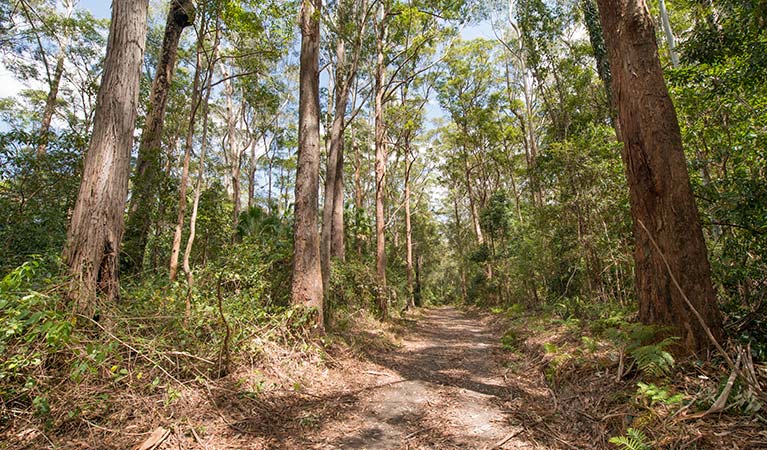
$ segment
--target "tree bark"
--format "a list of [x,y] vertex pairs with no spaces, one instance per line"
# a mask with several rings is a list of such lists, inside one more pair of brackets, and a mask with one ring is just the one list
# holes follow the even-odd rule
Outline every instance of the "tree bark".
[[[703,327],[694,317],[681,294],[672,282],[670,271],[714,335],[721,336],[721,318],[712,284],[707,252],[691,187],[676,113],[665,85],[659,59],[654,25],[644,0],[599,0],[599,11],[611,62],[613,91],[618,107],[624,146],[622,154],[628,181],[635,242],[634,256],[640,319],[644,322],[669,326],[682,338],[681,345],[690,352],[701,351],[710,346]],[[651,238],[657,242],[662,255],[654,249]],[[665,266],[663,255],[667,259],[670,269]]]
[[345,246],[344,198],[344,151],[343,144],[344,136],[341,137],[342,144],[337,159],[336,179],[333,192],[333,205],[331,243],[331,256],[341,261],[345,261],[346,257]]
[[124,216],[130,170],[130,158],[137,113],[140,74],[147,33],[148,0],[113,0],[112,15],[103,76],[98,95],[93,133],[85,160],[82,179],[67,234],[67,240],[63,254],[71,276],[70,294],[75,302],[75,311],[89,316],[95,311],[97,294],[102,294],[109,302],[119,296],[118,258],[124,227]]
[[375,172],[376,236],[376,271],[379,285],[378,302],[384,320],[388,315],[388,304],[386,296],[386,261],[385,238],[384,192],[385,186],[387,152],[385,138],[385,127],[383,114],[386,72],[384,54],[387,28],[384,19],[386,15],[385,5],[382,5],[380,22],[376,36],[377,57],[375,75],[375,104],[374,108],[375,126]]
[[184,29],[194,23],[194,6],[191,0],[172,0],[166,21],[165,29],[161,51],[152,88],[145,126],[142,132],[135,171],[132,181],[132,193],[127,220],[123,256],[123,267],[132,272],[137,272],[143,270],[143,258],[147,244],[152,221],[152,214],[156,207],[159,181],[162,173],[160,165],[165,114],[176,65],[180,38]]
[[320,243],[318,229],[318,202],[320,155],[320,133],[319,128],[320,118],[319,95],[319,52],[321,0],[303,0],[301,10],[301,35],[299,113],[299,144],[295,192],[295,215],[293,277],[291,289],[292,301],[295,305],[301,305],[315,309],[313,332],[324,333],[323,306],[323,288],[320,261]]
[[[361,177],[362,163],[361,154],[358,143],[355,138],[354,128],[352,128],[352,134],[351,136],[355,159],[354,173],[355,199],[355,214],[357,222],[356,226],[359,226],[359,219],[363,211],[363,197]],[[360,260],[363,254],[363,245],[359,235],[355,237],[357,255]]]

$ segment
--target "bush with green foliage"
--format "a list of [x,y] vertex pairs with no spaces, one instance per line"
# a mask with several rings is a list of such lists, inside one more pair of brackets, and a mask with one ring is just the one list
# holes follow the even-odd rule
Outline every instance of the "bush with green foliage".
[[40,142],[37,136],[18,131],[0,134],[0,271],[7,271],[20,265],[33,255],[58,254],[63,247],[66,236],[68,212],[73,206],[78,191],[81,160],[86,143],[81,136],[73,134],[63,134],[51,140],[46,153],[42,155],[36,154],[36,145]]
[[[56,358],[56,354],[64,350],[71,339],[75,322],[57,308],[57,294],[48,295],[39,290],[49,289],[49,285],[54,283],[52,274],[43,260],[34,258],[6,274],[0,281],[0,353],[3,357],[0,361],[0,398],[5,405],[32,405],[38,413],[43,414],[50,410],[46,395],[45,366]],[[48,262],[54,268],[56,263]]]

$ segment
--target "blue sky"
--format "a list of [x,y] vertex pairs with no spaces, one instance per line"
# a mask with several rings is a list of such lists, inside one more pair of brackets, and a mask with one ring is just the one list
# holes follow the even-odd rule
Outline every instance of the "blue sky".
[[100,18],[109,18],[111,14],[111,2],[103,0],[81,0],[78,5],[80,8],[89,10],[95,17]]

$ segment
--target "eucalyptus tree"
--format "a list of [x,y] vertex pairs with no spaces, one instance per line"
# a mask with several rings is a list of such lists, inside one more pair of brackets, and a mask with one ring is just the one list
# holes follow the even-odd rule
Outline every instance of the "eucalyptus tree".
[[[347,113],[350,94],[356,82],[361,59],[365,50],[363,46],[372,9],[367,0],[341,0],[335,3],[335,21],[329,21],[335,43],[333,86],[333,118],[330,132],[324,192],[324,202],[322,215],[321,250],[323,280],[327,294],[330,277],[331,257],[345,260],[344,199],[344,150],[345,130],[348,122]],[[351,104],[353,110],[357,105]]]
[[101,293],[109,301],[119,296],[118,261],[124,225],[124,213],[127,196],[133,135],[136,122],[139,82],[147,29],[148,0],[115,0],[112,4],[112,17],[103,76],[98,98],[93,133],[85,160],[81,184],[68,230],[64,256],[71,278],[70,290],[77,312],[90,315],[96,307],[96,296]]
[[299,106],[298,131],[299,137],[298,164],[296,173],[293,275],[291,289],[292,302],[297,305],[314,309],[314,317],[312,327],[315,333],[324,333],[323,284],[320,261],[320,238],[317,227],[319,203],[320,135],[319,62],[321,0],[302,0],[300,16],[301,37]]
[[176,66],[179,44],[183,31],[194,23],[195,9],[192,0],[172,0],[168,10],[160,54],[151,91],[147,112],[138,150],[136,166],[132,182],[132,193],[128,213],[124,243],[124,266],[130,271],[141,271],[152,221],[152,213],[156,207],[161,171],[161,160],[162,142],[166,111]]
[[213,94],[223,85],[223,121],[226,125],[221,156],[228,173],[224,180],[230,191],[233,208],[231,221],[235,229],[241,206],[241,179],[244,156],[255,137],[250,131],[253,116],[246,113],[251,108],[247,103],[248,98],[256,103],[261,100],[245,94],[253,91],[247,87],[258,82],[258,78],[264,75],[288,44],[291,34],[288,30],[292,10],[275,2],[233,2],[217,0],[199,3],[195,75],[192,89],[190,114],[187,129],[179,190],[179,201],[170,261],[170,279],[174,280],[177,275],[181,250],[181,241],[186,221],[187,195],[189,180],[190,160],[196,141],[195,125],[202,107],[205,114],[214,109],[205,107],[207,94]]
[[682,339],[682,345],[691,352],[704,350],[711,345],[710,339],[721,335],[721,317],[712,283],[707,251],[695,201],[692,191],[676,112],[666,87],[659,59],[654,25],[644,0],[598,0],[599,9],[612,69],[612,85],[619,111],[624,144],[622,153],[630,191],[631,208],[634,224],[636,281],[640,317],[642,321],[674,327]]
[[495,60],[496,49],[493,41],[476,39],[472,41],[456,43],[445,59],[443,73],[438,84],[438,98],[443,108],[448,111],[456,129],[452,137],[453,143],[456,147],[454,156],[448,161],[459,166],[463,173],[462,183],[470,206],[471,220],[477,244],[481,246],[485,244],[485,237],[480,222],[479,211],[484,205],[488,196],[487,190],[482,187],[487,185],[486,168],[482,163],[487,149],[489,128],[494,123],[493,116],[500,108],[498,88],[501,84],[496,68],[491,62]]

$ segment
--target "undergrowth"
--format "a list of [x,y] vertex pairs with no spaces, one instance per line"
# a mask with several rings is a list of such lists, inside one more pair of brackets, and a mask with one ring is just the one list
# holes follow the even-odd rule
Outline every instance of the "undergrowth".
[[[522,351],[541,361],[540,370],[552,390],[572,399],[570,408],[582,411],[598,422],[608,424],[610,443],[620,449],[636,449],[667,448],[670,442],[681,442],[686,427],[671,421],[674,417],[685,414],[703,414],[713,405],[724,389],[730,371],[719,361],[702,361],[692,358],[677,360],[674,356],[678,338],[670,336],[667,328],[637,323],[635,312],[616,304],[590,305],[587,314],[583,310],[577,317],[560,305],[529,310],[513,303],[508,307],[495,306],[490,311],[505,320],[508,329],[499,342],[513,359]],[[758,414],[764,407],[738,380],[733,386],[725,410],[731,415],[749,417],[764,423]],[[668,428],[662,434],[658,430],[659,423]],[[667,433],[680,433],[674,439]],[[595,409],[593,404],[602,404],[601,409]],[[560,415],[572,412],[560,409]],[[622,417],[631,419],[617,422]]]

